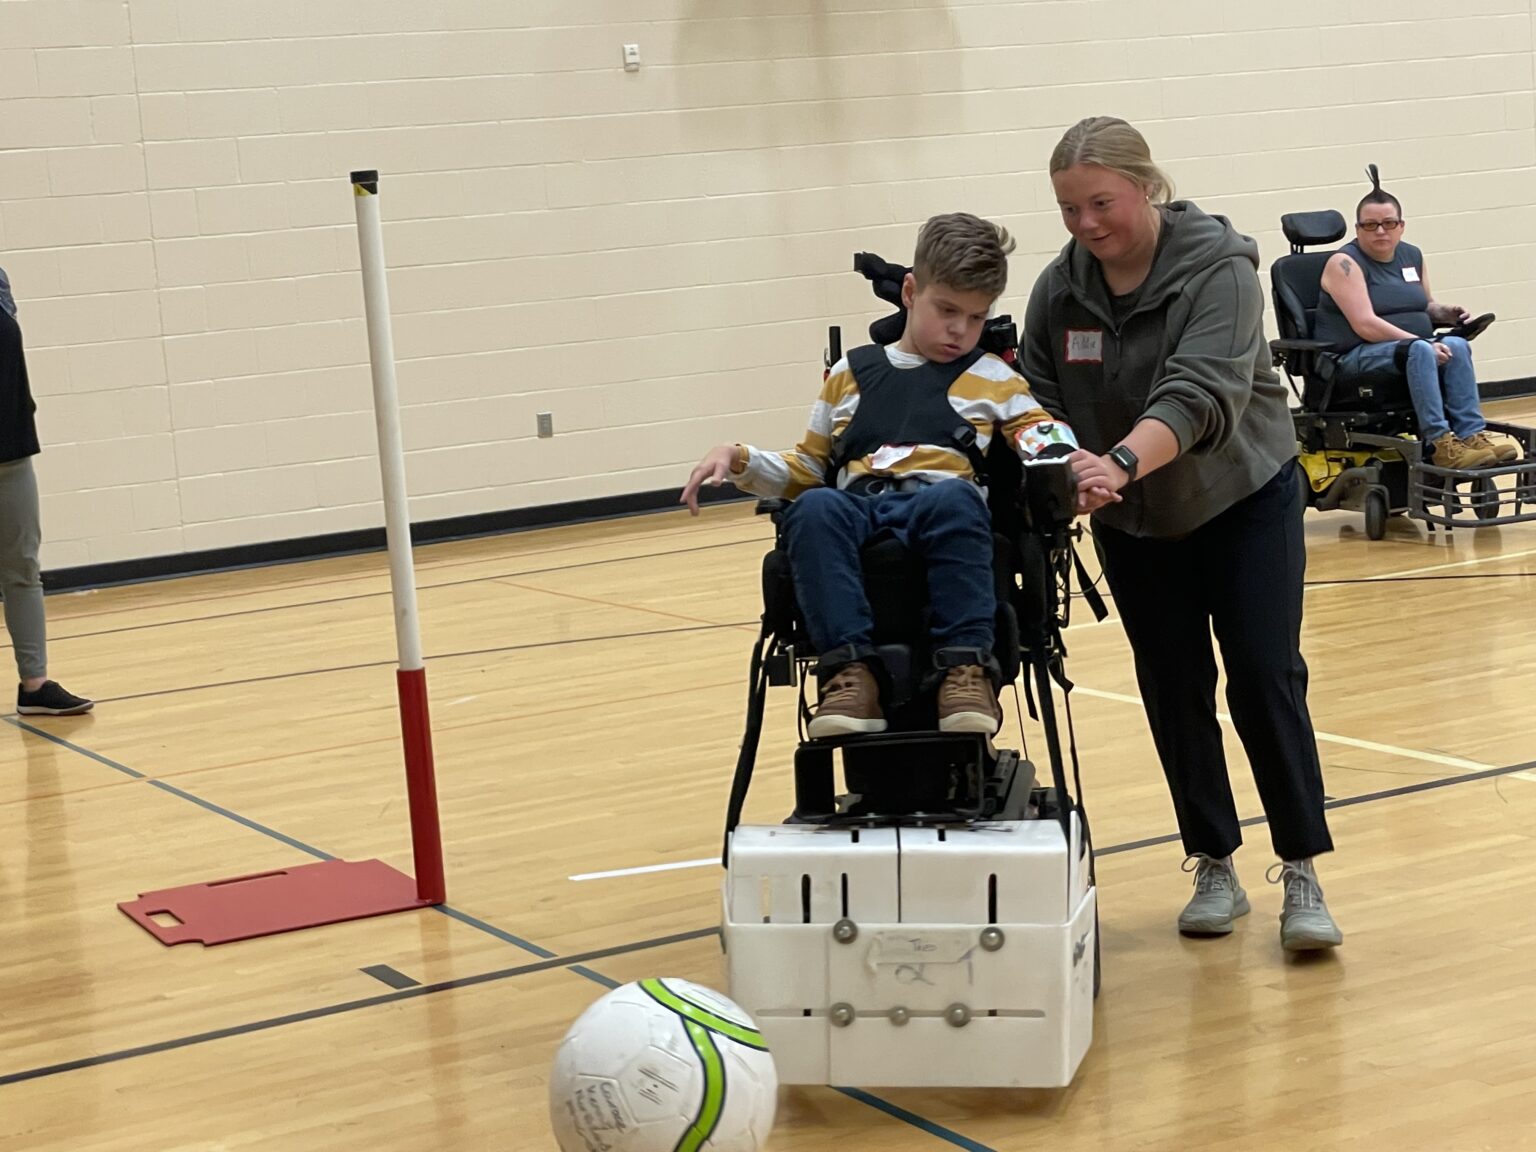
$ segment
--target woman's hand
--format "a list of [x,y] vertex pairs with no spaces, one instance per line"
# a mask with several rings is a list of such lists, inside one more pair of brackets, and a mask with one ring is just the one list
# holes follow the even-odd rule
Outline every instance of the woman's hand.
[[1458,305],[1432,302],[1428,309],[1431,321],[1435,324],[1449,326],[1464,323],[1471,319],[1470,312]]
[[1443,365],[1449,362],[1453,356],[1453,351],[1451,347],[1440,342],[1436,342],[1432,345],[1434,349],[1437,365]]
[[1081,514],[1090,513],[1098,508],[1121,500],[1119,492],[1130,481],[1124,469],[1107,456],[1099,456],[1080,448],[1067,457],[1077,485],[1077,511]]

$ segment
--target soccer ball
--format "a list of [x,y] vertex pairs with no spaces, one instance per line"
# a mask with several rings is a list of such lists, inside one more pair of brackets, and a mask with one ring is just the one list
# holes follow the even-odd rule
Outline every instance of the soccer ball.
[[647,979],[614,989],[592,1004],[571,1027],[557,1052],[550,1079],[551,1122],[561,1152],[758,1152],[765,1147],[776,1108],[777,1075],[765,1042],[748,1014],[722,995],[684,979]]

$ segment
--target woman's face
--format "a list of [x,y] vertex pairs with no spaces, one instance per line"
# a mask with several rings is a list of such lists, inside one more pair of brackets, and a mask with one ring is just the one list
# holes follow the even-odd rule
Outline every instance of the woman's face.
[[[1389,204],[1365,204],[1359,210],[1356,228],[1356,241],[1364,252],[1374,260],[1385,263],[1392,260],[1403,233],[1403,223],[1398,209]],[[1377,225],[1374,231],[1360,226],[1367,223]]]
[[1052,175],[1052,181],[1064,223],[1069,233],[1102,263],[1113,263],[1151,242],[1155,232],[1146,192],[1135,182],[1116,172],[1094,164],[1076,164]]

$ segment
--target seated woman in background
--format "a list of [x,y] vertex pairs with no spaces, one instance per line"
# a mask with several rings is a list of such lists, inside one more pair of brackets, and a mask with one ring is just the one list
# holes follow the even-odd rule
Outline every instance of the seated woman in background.
[[1460,324],[1471,318],[1463,308],[1434,300],[1420,248],[1402,241],[1405,220],[1398,199],[1381,189],[1375,164],[1367,168],[1374,188],[1357,205],[1355,239],[1333,255],[1325,265],[1316,320],[1316,336],[1340,353],[1338,370],[1344,377],[1404,373],[1423,439],[1432,446],[1432,464],[1447,468],[1475,468],[1517,460],[1520,450],[1511,438],[1490,435],[1480,409],[1477,383],[1468,341],[1455,335],[1434,336],[1435,326]]

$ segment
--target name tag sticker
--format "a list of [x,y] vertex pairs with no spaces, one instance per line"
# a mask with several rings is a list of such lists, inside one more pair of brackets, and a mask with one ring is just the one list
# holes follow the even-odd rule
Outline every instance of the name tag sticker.
[[1405,281],[1412,283],[1416,283],[1420,282],[1420,277],[1418,269],[1411,266],[1403,268],[1403,274]]
[[883,471],[891,469],[897,464],[911,455],[916,447],[912,445],[885,445],[878,450],[869,457],[869,466],[876,471]]
[[1066,359],[1067,363],[1103,363],[1103,331],[1096,329],[1089,330],[1067,329],[1065,335],[1065,345]]

